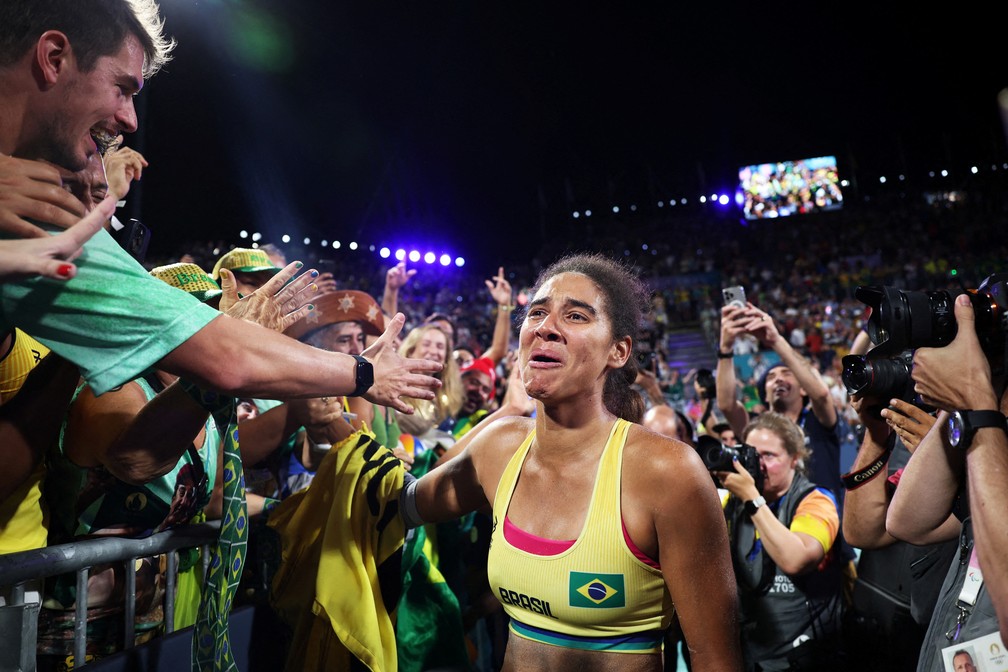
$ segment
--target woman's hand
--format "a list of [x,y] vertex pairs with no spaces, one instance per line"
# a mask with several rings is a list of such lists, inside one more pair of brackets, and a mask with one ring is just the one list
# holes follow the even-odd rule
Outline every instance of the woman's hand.
[[894,430],[911,453],[919,446],[922,440],[936,421],[935,417],[914,405],[900,399],[891,399],[889,407],[881,411],[881,415],[888,425]]
[[106,199],[80,221],[61,233],[54,235],[45,234],[41,237],[18,239],[0,239],[0,282],[36,276],[42,276],[58,280],[68,280],[76,275],[77,267],[69,262],[81,254],[84,243],[99,231],[115,209],[115,197]]
[[306,271],[295,279],[288,282],[302,266],[301,262],[292,262],[253,293],[239,299],[236,281],[232,272],[227,269],[220,269],[222,293],[219,309],[232,317],[247,320],[276,331],[281,332],[315,308],[309,302],[317,295],[318,287],[315,281],[319,272],[313,269]]

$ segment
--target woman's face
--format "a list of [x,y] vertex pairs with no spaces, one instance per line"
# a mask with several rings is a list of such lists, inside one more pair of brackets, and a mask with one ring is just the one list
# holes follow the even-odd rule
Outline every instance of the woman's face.
[[444,364],[447,356],[447,336],[437,328],[429,328],[425,330],[417,343],[411,356],[415,358],[424,359]]
[[629,355],[631,342],[629,337],[613,342],[610,319],[605,311],[604,295],[590,278],[578,273],[561,273],[547,280],[532,299],[520,332],[518,363],[523,381],[529,394],[544,401],[579,394],[600,394],[608,369],[623,367]]
[[764,492],[771,501],[775,500],[786,493],[791,484],[794,475],[797,462],[797,458],[789,455],[781,438],[776,433],[764,428],[752,429],[746,437],[746,442],[757,450],[765,475]]

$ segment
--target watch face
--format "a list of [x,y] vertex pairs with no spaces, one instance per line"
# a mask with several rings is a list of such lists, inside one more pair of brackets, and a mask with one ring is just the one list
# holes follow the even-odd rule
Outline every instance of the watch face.
[[964,428],[963,427],[963,420],[960,413],[956,412],[949,418],[948,425],[948,434],[949,442],[952,447],[956,447],[962,442]]

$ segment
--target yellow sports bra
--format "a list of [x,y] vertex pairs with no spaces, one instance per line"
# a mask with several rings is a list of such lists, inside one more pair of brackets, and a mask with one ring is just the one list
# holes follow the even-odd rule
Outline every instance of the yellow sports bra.
[[637,558],[624,537],[620,504],[622,454],[630,423],[619,418],[614,424],[600,461],[585,525],[577,539],[567,549],[552,555],[535,554],[510,544],[504,532],[507,509],[536,431],[532,431],[505,467],[493,504],[493,529],[488,559],[488,576],[491,588],[510,617],[510,629],[516,636],[567,648],[632,653],[661,652],[663,636],[675,612],[661,571]]

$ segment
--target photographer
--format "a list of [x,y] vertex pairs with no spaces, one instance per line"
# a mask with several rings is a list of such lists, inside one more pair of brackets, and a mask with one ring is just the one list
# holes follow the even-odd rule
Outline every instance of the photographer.
[[[939,528],[951,512],[961,519],[960,552],[952,562],[922,648],[917,670],[924,672],[942,670],[944,649],[962,646],[1000,634],[1002,648],[1008,631],[1008,533],[1003,516],[1008,508],[1008,489],[1004,478],[1008,470],[1008,438],[1002,413],[1008,408],[1003,375],[993,377],[991,363],[978,337],[974,308],[969,296],[964,293],[955,299],[956,336],[949,345],[939,348],[919,347],[914,354],[913,377],[922,400],[941,409],[935,428],[926,437],[908,464],[887,516],[887,529],[895,536],[913,541]],[[998,325],[1000,349],[1004,347],[1003,327]]]
[[864,438],[849,474],[844,476],[847,491],[843,513],[843,529],[847,541],[862,550],[858,562],[857,580],[853,588],[852,609],[844,623],[847,642],[857,644],[848,648],[854,666],[876,665],[891,672],[913,671],[946,572],[957,547],[958,522],[951,516],[934,535],[946,541],[916,545],[897,539],[886,530],[886,513],[907,462],[936,422],[934,415],[904,399],[888,399],[854,393],[851,402],[865,429]]
[[757,451],[765,480],[761,493],[752,474],[736,459],[735,470],[713,472],[730,494],[725,503],[733,562],[740,596],[743,649],[748,670],[842,670],[839,641],[842,595],[842,573],[834,550],[839,528],[839,512],[834,494],[808,481],[801,466],[808,454],[801,429],[785,416],[769,411],[750,422],[742,433],[743,441]]
[[735,341],[744,334],[755,335],[763,348],[773,350],[780,358],[780,362],[770,367],[759,382],[759,394],[768,408],[789,418],[803,430],[811,455],[807,463],[809,476],[814,483],[830,489],[838,497],[842,496],[840,477],[840,422],[830,391],[816,370],[782,337],[770,316],[749,302],[745,307],[726,305],[721,310],[721,332],[716,375],[717,405],[738,436],[748,420],[748,413],[737,397],[736,376],[732,355]]

